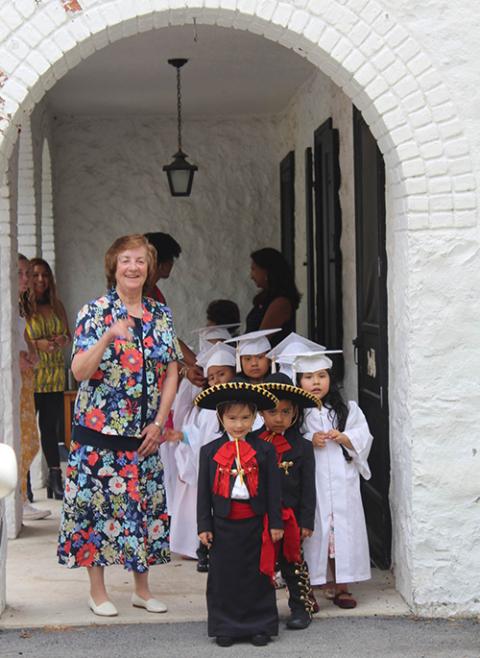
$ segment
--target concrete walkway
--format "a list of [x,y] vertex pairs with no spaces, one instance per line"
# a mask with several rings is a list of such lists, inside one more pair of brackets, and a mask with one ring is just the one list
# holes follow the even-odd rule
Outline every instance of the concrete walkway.
[[[175,556],[170,564],[151,568],[151,582],[153,593],[168,604],[168,612],[159,616],[131,606],[130,599],[132,576],[121,567],[110,567],[107,571],[107,585],[112,599],[119,611],[118,617],[105,619],[93,615],[87,607],[88,579],[85,568],[70,570],[57,564],[56,556],[56,543],[61,501],[39,501],[41,491],[34,505],[52,510],[52,517],[41,521],[26,522],[18,539],[9,541],[7,561],[7,607],[0,619],[0,628],[7,629],[11,628],[66,627],[96,624],[174,623],[206,620],[205,593],[206,574],[197,574],[194,561],[183,560]],[[404,616],[410,614],[409,608],[394,588],[392,575],[373,569],[373,581],[356,585],[353,590],[359,604],[354,611],[343,611],[324,599],[322,593],[317,592],[321,609],[316,618],[382,616]],[[285,590],[279,590],[278,595],[280,615],[286,617],[287,613]]]

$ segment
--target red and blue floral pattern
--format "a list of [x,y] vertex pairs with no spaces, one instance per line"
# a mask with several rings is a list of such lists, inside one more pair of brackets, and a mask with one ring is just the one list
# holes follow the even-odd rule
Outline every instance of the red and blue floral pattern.
[[168,516],[166,512],[162,465],[157,454],[140,459],[137,452],[101,449],[72,442],[67,471],[58,548],[59,562],[69,567],[123,565],[126,569],[140,573],[147,571],[150,566],[170,561]]
[[[158,453],[142,459],[136,451],[98,448],[72,441],[66,473],[65,490],[57,555],[60,563],[69,567],[123,565],[129,570],[144,572],[152,565],[168,562],[170,558],[168,521],[163,480],[163,467]],[[147,389],[147,404],[146,423],[152,422],[158,410],[162,386],[168,363],[182,357],[174,329],[171,312],[165,305],[143,298],[142,339],[135,334],[115,341],[106,349],[99,367],[90,380],[81,382],[75,405],[75,423],[110,436],[113,444],[116,437],[141,437],[142,386],[144,371]],[[72,352],[85,351],[95,344],[112,323],[127,316],[127,311],[113,288],[106,295],[83,307],[78,316]]]

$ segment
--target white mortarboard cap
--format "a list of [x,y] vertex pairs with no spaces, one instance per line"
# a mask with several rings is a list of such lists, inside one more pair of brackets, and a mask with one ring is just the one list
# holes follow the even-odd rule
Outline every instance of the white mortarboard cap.
[[327,348],[294,332],[292,332],[279,343],[266,355],[272,362],[272,373],[276,370],[275,363],[291,365],[294,359],[297,355],[311,351],[323,351]]
[[306,373],[310,373],[331,368],[333,364],[331,360],[327,355],[330,354],[339,354],[343,352],[342,350],[324,350],[322,351],[318,350],[314,351],[308,352],[295,355],[292,365],[292,367],[295,377],[297,372]]
[[267,353],[271,350],[271,345],[266,336],[282,330],[279,328],[273,329],[259,330],[251,332],[226,340],[225,342],[228,343],[236,342],[237,360],[237,372],[241,372],[240,356],[247,355],[255,355]]
[[224,343],[217,343],[197,357],[196,363],[203,368],[204,376],[208,377],[208,369],[212,366],[228,366],[235,367],[236,363],[235,354],[235,349],[229,345],[225,345]]
[[191,332],[199,334],[199,349],[202,351],[211,345],[210,341],[224,341],[231,338],[231,334],[228,330],[229,328],[238,327],[239,323],[233,324],[213,325],[195,329]]

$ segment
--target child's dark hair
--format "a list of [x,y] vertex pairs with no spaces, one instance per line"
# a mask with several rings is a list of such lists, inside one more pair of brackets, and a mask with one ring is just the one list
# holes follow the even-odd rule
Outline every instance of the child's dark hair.
[[[223,299],[210,301],[206,311],[207,320],[216,324],[216,325],[231,324],[240,324],[240,313],[238,305],[234,301]],[[230,333],[233,335],[236,329],[235,327],[231,327]]]
[[[252,414],[255,415],[257,411],[257,408],[255,404],[251,402],[237,401],[229,401],[217,404],[217,413],[219,417],[220,421],[222,421],[225,414],[230,409],[234,406],[247,406]],[[224,428],[221,422],[219,422],[219,432],[225,432]]]
[[230,409],[234,406],[247,406],[253,415],[257,412],[257,406],[251,402],[237,401],[231,400],[233,401],[223,402],[217,405],[217,413],[222,420],[224,415]]

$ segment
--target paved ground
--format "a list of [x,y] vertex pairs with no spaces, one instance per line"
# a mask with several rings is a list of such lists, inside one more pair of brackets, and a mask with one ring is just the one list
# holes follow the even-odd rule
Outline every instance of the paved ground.
[[478,658],[480,654],[480,638],[479,625],[472,621],[420,620],[387,617],[343,618],[318,619],[305,631],[286,631],[282,629],[278,638],[265,648],[252,647],[248,642],[220,649],[206,635],[205,624],[196,622],[175,624],[108,626],[58,629],[54,627],[44,630],[4,631],[0,633],[0,655],[4,658],[24,657],[31,658],[81,658],[95,656],[122,658],[215,658],[219,656],[234,658],[250,655],[298,658],[320,657],[389,658]]
[[[151,570],[152,589],[156,595],[167,603],[169,610],[165,615],[155,615],[130,606],[131,576],[120,567],[112,567],[107,570],[107,582],[111,596],[120,613],[118,617],[105,620],[94,616],[87,607],[88,581],[85,569],[70,570],[58,565],[56,558],[56,545],[60,506],[60,501],[42,501],[34,503],[40,507],[50,507],[55,514],[47,520],[26,523],[19,538],[9,542],[7,561],[7,607],[0,619],[0,629],[17,628],[31,628],[47,626],[85,626],[91,624],[127,624],[131,623],[164,624],[179,622],[200,622],[206,620],[205,595],[205,574],[198,574],[195,569],[195,563],[177,558],[167,565],[155,567]],[[372,581],[354,586],[353,590],[359,602],[358,607],[352,612],[353,616],[394,616],[409,615],[410,611],[401,597],[395,590],[391,573],[374,570]],[[345,612],[325,600],[320,594],[320,619],[346,616]],[[285,615],[287,611],[284,589],[278,595],[280,612]],[[0,658],[4,656],[0,645]],[[199,637],[203,637],[203,632],[199,632]]]

